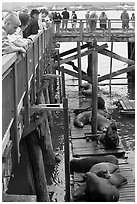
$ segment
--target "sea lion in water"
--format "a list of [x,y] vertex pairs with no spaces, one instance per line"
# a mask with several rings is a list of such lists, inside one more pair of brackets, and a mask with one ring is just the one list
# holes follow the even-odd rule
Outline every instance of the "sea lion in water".
[[84,178],[86,182],[87,186],[87,191],[89,196],[90,194],[91,201],[102,202],[117,202],[119,199],[119,192],[118,190],[115,186],[110,184],[106,179],[99,177],[95,174],[92,172],[87,172],[86,174],[85,172]]
[[111,174],[109,171],[105,170],[101,170],[99,171],[98,171],[96,175],[103,178],[107,179],[107,180],[110,184],[114,185],[118,188],[125,184],[127,184],[127,178],[116,172],[115,172]]
[[112,164],[114,163],[106,162],[102,162],[98,163],[94,165],[90,168],[90,172],[92,172],[96,174],[100,171],[103,170],[103,171],[107,171],[111,173],[113,173],[119,169],[118,165]]
[[[92,124],[92,118],[91,120],[92,114],[92,112],[90,111],[86,111],[84,112],[83,112],[75,116],[74,121],[74,126],[76,127],[83,128],[84,126],[85,125]],[[97,114],[97,129],[99,130],[103,130],[105,128],[109,127],[109,126],[112,122],[112,120],[106,119],[108,118],[103,115],[105,115],[105,111],[103,114],[103,110],[101,113],[98,109]]]
[[110,162],[116,165],[118,165],[118,160],[116,156],[112,155],[108,155],[104,156],[92,156],[84,158],[73,158],[70,162],[70,167],[71,173],[75,172],[79,172],[84,173],[89,171],[92,166],[98,163],[103,162]]

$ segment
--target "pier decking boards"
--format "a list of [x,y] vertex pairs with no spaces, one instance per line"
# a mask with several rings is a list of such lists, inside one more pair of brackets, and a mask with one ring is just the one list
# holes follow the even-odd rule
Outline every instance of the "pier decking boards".
[[[93,156],[108,155],[112,154],[116,156],[118,158],[120,174],[126,177],[128,182],[129,183],[125,184],[119,188],[119,193],[120,197],[118,202],[135,202],[135,182],[131,167],[130,167],[128,163],[124,157],[125,153],[126,153],[122,144],[120,142],[120,145],[114,150],[107,150],[102,146],[104,145],[97,144],[95,140],[92,140],[92,137],[89,137],[89,140],[87,140],[86,134],[91,133],[91,126],[89,125],[85,125],[84,128],[78,128],[74,127],[73,122],[75,115],[74,110],[78,110],[78,99],[74,98],[69,100],[70,116],[71,137],[72,151],[72,156],[75,158],[81,158]],[[71,188],[72,192],[72,198],[74,194],[74,193],[81,184],[82,186],[82,178],[80,173],[75,172],[73,175],[73,184]],[[87,101],[81,108],[86,107],[89,105]],[[101,132],[97,132],[97,135],[102,133]],[[86,202],[83,200],[79,202]]]

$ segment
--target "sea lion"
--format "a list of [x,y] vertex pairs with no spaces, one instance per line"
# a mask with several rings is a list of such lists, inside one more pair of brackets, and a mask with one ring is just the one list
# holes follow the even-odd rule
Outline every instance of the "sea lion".
[[118,136],[116,124],[113,122],[112,122],[107,129],[104,135],[102,135],[99,137],[99,141],[107,148],[105,149],[115,149],[119,144],[119,136]]
[[[91,98],[92,96],[92,84],[88,83],[83,83],[81,86],[82,90],[82,94],[88,98]],[[98,109],[102,109],[100,110],[105,109],[105,103],[104,99],[100,96],[98,96],[98,104],[97,102],[98,106]]]
[[119,199],[119,192],[117,188],[113,185],[110,184],[106,179],[99,177],[95,174],[92,172],[87,172],[86,174],[85,172],[84,178],[87,184],[87,191],[90,196],[91,200],[91,201],[102,202],[117,202]]
[[73,158],[70,162],[70,167],[71,173],[75,172],[79,172],[84,173],[89,171],[92,166],[98,163],[103,162],[108,162],[112,163],[116,165],[118,165],[118,160],[116,156],[112,155],[107,155],[105,156],[92,156],[84,158]]
[[116,172],[112,173],[113,174],[109,173],[110,172],[105,170],[101,170],[99,171],[98,171],[96,175],[103,178],[107,179],[107,180],[110,184],[114,185],[118,188],[120,188],[122,185],[127,184],[127,178]]
[[[92,125],[92,111],[85,111],[75,116],[74,121],[74,126],[77,127],[82,128],[85,126],[83,125],[88,125],[88,124]],[[105,118],[104,114],[105,115],[105,113],[103,113],[103,110],[102,112],[98,110],[97,113],[97,129],[99,130],[103,130],[105,128],[109,127],[109,126],[112,122],[112,120],[107,119],[107,113]]]
[[98,163],[94,165],[90,168],[90,172],[92,172],[96,174],[100,171],[103,170],[103,171],[107,171],[111,173],[113,173],[119,169],[118,165],[112,164],[114,163],[106,162],[102,162]]

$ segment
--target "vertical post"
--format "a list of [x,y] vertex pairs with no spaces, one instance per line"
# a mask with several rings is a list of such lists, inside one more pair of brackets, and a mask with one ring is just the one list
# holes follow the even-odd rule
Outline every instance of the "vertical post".
[[98,53],[95,49],[94,47],[94,51],[92,53],[92,132],[93,134],[97,134],[97,108],[98,92],[98,79],[97,77],[98,73],[97,75],[98,71]]
[[14,133],[12,138],[13,142],[13,147],[15,162],[15,166],[18,162],[19,163],[20,158],[19,147],[19,142],[18,127],[18,95],[17,86],[18,88],[17,79],[17,65],[15,61],[13,71],[13,77],[14,83],[13,81],[14,87]]
[[34,57],[35,53],[35,49],[34,51],[35,47],[33,42],[33,73],[32,86],[32,103],[35,104],[36,98],[36,84],[35,77],[36,79],[35,65],[35,58],[34,60],[35,56]]
[[108,20],[108,28],[109,40],[110,40],[111,28],[111,22],[112,21]]
[[82,92],[81,91],[82,79],[81,64],[81,50],[80,41],[77,42],[77,46],[78,60],[78,78],[79,92],[79,106],[81,106],[82,101],[81,100]]
[[113,37],[112,35],[111,48],[111,52],[110,65],[110,77],[109,86],[110,98],[111,96],[111,83],[112,69],[112,59],[113,45]]
[[64,119],[64,140],[65,156],[65,182],[66,190],[65,201],[68,202],[70,201],[70,170],[69,155],[69,125],[68,110],[68,100],[67,98],[63,98],[63,103]]
[[65,89],[65,77],[64,70],[64,66],[61,66],[61,71],[62,85],[62,97],[66,98],[64,97],[66,96]]
[[[88,64],[87,71],[87,75],[92,78],[92,54],[91,52],[88,56]],[[92,43],[89,43],[88,49],[93,48]]]
[[[57,54],[58,70],[58,74],[60,75],[60,61],[59,48]],[[58,80],[59,80],[59,91],[60,99],[60,103],[62,103],[62,99],[61,90],[61,81],[60,76]]]

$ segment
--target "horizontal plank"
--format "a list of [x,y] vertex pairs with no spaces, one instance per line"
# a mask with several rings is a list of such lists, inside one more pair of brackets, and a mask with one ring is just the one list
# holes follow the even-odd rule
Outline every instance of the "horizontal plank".
[[3,197],[3,202],[37,202],[36,196],[34,195],[12,195],[4,194]]

